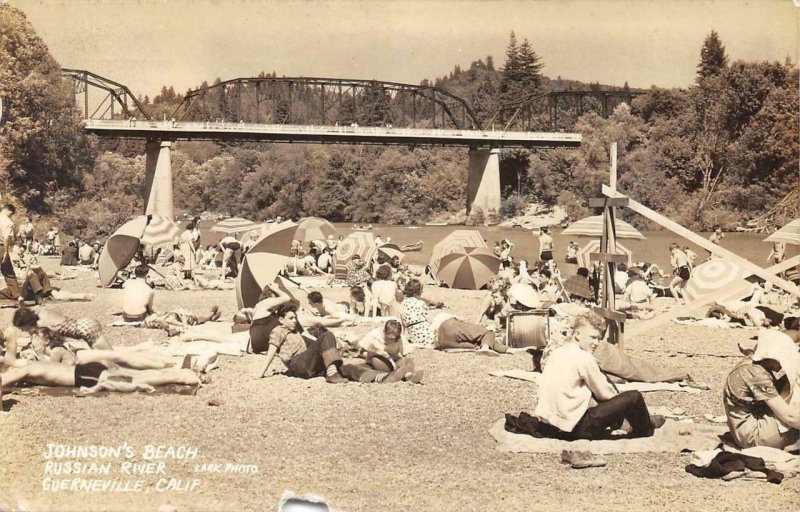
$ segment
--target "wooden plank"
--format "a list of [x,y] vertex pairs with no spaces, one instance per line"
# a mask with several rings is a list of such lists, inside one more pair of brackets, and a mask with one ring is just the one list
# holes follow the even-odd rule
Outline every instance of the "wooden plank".
[[617,187],[617,142],[611,142],[610,153],[611,164],[610,169],[610,188],[615,191]]
[[[736,283],[732,283],[711,294],[701,297],[697,300],[673,309],[649,320],[632,325],[630,329],[627,333],[630,336],[636,336],[669,322],[676,318],[690,314],[694,310],[703,307],[713,302],[731,300],[735,300],[741,296],[741,282]],[[800,264],[800,254],[794,257],[781,263],[765,269],[776,274]]]
[[625,313],[602,307],[594,307],[594,312],[603,317],[609,320],[617,322],[623,322],[627,319]]
[[618,263],[627,263],[628,259],[628,256],[623,254],[603,253],[590,253],[590,261],[609,262]]
[[591,198],[589,201],[589,207],[592,208],[617,207],[627,207],[629,201],[627,197],[623,198]]
[[[629,208],[655,222],[716,255],[724,257],[733,263],[772,284],[800,298],[800,289],[792,283],[779,277],[763,268],[710,241],[634,200],[629,198]],[[606,185],[603,185],[602,190],[603,194],[612,197],[620,197],[621,195]]]

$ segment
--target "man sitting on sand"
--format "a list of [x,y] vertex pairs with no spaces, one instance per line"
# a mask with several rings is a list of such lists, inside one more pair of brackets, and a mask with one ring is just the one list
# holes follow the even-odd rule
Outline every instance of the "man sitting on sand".
[[123,321],[130,322],[144,321],[147,316],[153,313],[153,303],[155,294],[154,290],[146,280],[149,271],[149,267],[145,265],[140,265],[134,268],[134,277],[126,281],[123,285],[123,302],[122,306],[123,314]]
[[389,383],[401,381],[409,371],[403,367],[390,372],[381,372],[354,367],[358,365],[344,365],[336,344],[336,337],[325,328],[319,327],[317,339],[308,339],[299,334],[296,309],[291,303],[278,306],[274,314],[280,324],[271,331],[266,362],[262,370],[257,374],[257,378],[263,378],[277,355],[287,368],[287,376],[305,379],[325,376],[327,383],[343,383],[349,380],[364,382],[382,382]]
[[765,446],[782,449],[798,441],[800,425],[800,396],[797,391],[800,356],[791,338],[782,332],[761,330],[758,337],[758,344],[751,358],[741,361],[727,377],[724,389],[723,402],[730,432],[737,445],[742,448]]
[[[538,402],[534,413],[539,421],[537,432],[543,436],[567,440],[584,439],[601,439],[607,437],[611,430],[619,429],[626,419],[631,427],[628,437],[635,438],[652,436],[655,428],[663,425],[663,417],[651,417],[641,393],[637,391],[618,392],[603,374],[593,356],[594,351],[602,339],[606,328],[606,321],[592,312],[576,317],[571,340],[553,351],[538,383]],[[592,398],[597,402],[596,406],[589,406]]]

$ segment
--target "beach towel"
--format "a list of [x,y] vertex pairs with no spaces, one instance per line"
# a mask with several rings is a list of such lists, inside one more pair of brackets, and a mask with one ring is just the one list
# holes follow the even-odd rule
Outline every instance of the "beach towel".
[[560,453],[564,450],[587,451],[594,454],[662,452],[678,453],[683,450],[696,451],[714,449],[720,442],[720,435],[727,432],[727,428],[715,425],[705,425],[667,420],[664,426],[656,430],[654,436],[647,438],[602,440],[592,441],[586,440],[566,441],[544,438],[536,438],[529,435],[512,433],[505,430],[505,418],[500,418],[490,428],[489,433],[497,442],[496,449],[499,451],[517,453]]
[[628,355],[616,345],[604,341],[599,344],[594,352],[594,357],[603,372],[631,381],[644,382],[673,382],[688,379],[688,372],[682,369],[651,363],[641,358]]
[[[645,392],[668,391],[685,392],[692,394],[699,393],[703,390],[687,386],[684,386],[676,382],[660,382],[656,383],[640,382],[629,382],[625,383],[614,384],[620,392],[633,390],[645,393]],[[541,373],[516,369],[511,370],[500,370],[490,371],[489,375],[500,377],[505,377],[522,380],[535,383],[541,375]]]
[[[3,388],[4,395],[8,393],[31,396],[70,397],[90,397],[107,396],[112,394],[117,395],[127,395],[133,393],[126,393],[114,391],[100,391],[86,395],[81,393],[79,387],[61,387],[39,386],[24,386],[20,387]],[[172,394],[181,395],[195,395],[199,386],[197,385],[175,384],[168,384],[170,385],[154,386],[154,391],[142,394],[153,395],[168,395]]]
[[731,328],[752,329],[756,329],[759,327],[745,326],[738,323],[716,318],[706,318],[700,319],[689,317],[679,317],[672,320],[673,322],[680,325],[687,325],[717,328]]
[[109,327],[139,327],[142,325],[142,321],[125,321],[122,317],[118,317],[112,322],[106,325]]

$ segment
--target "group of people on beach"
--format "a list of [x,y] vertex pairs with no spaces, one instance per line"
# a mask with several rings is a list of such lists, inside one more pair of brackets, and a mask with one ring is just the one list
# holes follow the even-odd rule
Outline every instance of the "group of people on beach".
[[[634,379],[647,362],[634,361],[605,339],[609,323],[593,311],[601,285],[585,267],[564,282],[553,254],[553,238],[542,229],[535,264],[510,256],[514,245],[506,239],[495,245],[504,268],[488,285],[485,298],[475,316],[460,317],[444,310],[444,305],[424,296],[426,274],[413,272],[398,259],[379,255],[372,261],[350,258],[342,282],[348,289],[348,300],[337,302],[321,291],[290,293],[280,279],[264,288],[255,307],[237,312],[233,329],[244,328],[249,332],[249,351],[265,356],[255,377],[266,377],[278,359],[286,369],[286,376],[305,379],[323,376],[327,382],[421,383],[425,374],[412,357],[415,349],[470,350],[487,355],[529,353],[541,375],[534,415],[507,416],[507,428],[539,436],[570,440],[607,438],[623,426],[627,437],[649,437],[665,420],[651,414],[643,397],[637,390],[620,393],[607,377],[608,373]],[[96,319],[64,317],[48,307],[35,310],[21,304],[3,333],[4,349],[0,378],[5,386],[21,383],[130,391],[167,383],[199,385],[213,358],[196,365],[190,360],[179,360],[151,342],[131,347],[113,346]],[[798,318],[783,313],[779,319],[758,309],[764,295],[777,292],[759,289],[751,306],[715,305],[732,318],[739,314],[755,326],[774,327],[759,334],[758,345],[732,371],[725,384],[723,400],[731,433],[739,446],[785,446],[797,438],[800,416],[797,395],[785,392],[796,384],[800,363],[797,345]],[[180,308],[160,312],[155,309],[155,291],[147,261],[136,261],[131,277],[124,281],[122,299],[123,322],[162,329],[187,341],[192,327],[220,319],[218,307],[203,315]],[[619,267],[613,281],[620,308],[634,316],[651,307],[655,295],[651,284],[661,271],[655,265],[639,264]],[[202,257],[196,222],[188,224],[175,254],[176,280],[190,280]],[[536,314],[548,319],[549,333],[517,348],[508,342],[513,317]],[[671,248],[674,279],[688,280],[695,259],[675,244]],[[220,242],[225,269],[236,272],[236,252],[250,249],[232,236],[232,241]],[[308,244],[317,257],[314,266],[321,270],[319,258],[335,251],[338,241],[331,238]],[[358,339],[346,339],[338,329],[366,321],[377,325]],[[12,244],[13,230],[4,228],[14,212],[11,206],[0,212],[0,231],[4,244]],[[305,249],[299,242],[286,250],[297,260]],[[668,379],[693,381],[685,372],[675,371]],[[288,276],[298,273],[296,268],[282,270]],[[668,286],[680,291],[679,282]]]

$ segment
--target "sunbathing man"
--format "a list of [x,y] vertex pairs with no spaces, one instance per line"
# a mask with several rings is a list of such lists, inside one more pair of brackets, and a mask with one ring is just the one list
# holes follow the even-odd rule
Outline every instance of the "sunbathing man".
[[313,313],[321,317],[347,321],[354,324],[357,315],[348,313],[348,304],[336,303],[325,299],[320,292],[315,291],[308,294],[308,299],[310,307]]
[[58,387],[86,387],[88,392],[97,391],[105,389],[126,392],[141,390],[152,391],[152,386],[171,384],[197,385],[201,383],[200,379],[192,370],[172,368],[143,370],[134,370],[116,367],[111,363],[94,362],[73,366],[47,361],[37,361],[21,367],[8,366],[0,359],[0,401],[2,397],[2,386],[11,386],[18,383]]
[[[592,312],[576,317],[571,340],[554,350],[550,355],[539,382],[538,401],[535,411],[539,424],[536,431],[543,436],[567,440],[584,439],[600,439],[608,436],[610,431],[622,427],[623,420],[627,420],[631,428],[630,438],[653,436],[654,429],[663,424],[663,417],[651,417],[641,393],[637,391],[618,392],[610,383],[600,369],[592,354],[600,342],[606,329],[606,321]],[[590,407],[591,398],[598,402],[596,406]]]
[[707,317],[727,320],[747,326],[766,327],[770,326],[772,322],[758,307],[758,303],[741,301],[729,301],[721,303],[713,302],[707,313]]
[[[758,337],[758,344],[751,358],[743,360],[728,375],[724,389],[723,402],[731,435],[739,447],[765,446],[782,449],[798,441],[800,425],[800,395],[797,391],[800,356],[791,338],[782,332],[761,330]],[[782,372],[783,378],[776,377]]]
[[318,328],[319,334],[316,339],[308,339],[299,334],[296,309],[292,304],[285,304],[278,307],[274,314],[280,324],[271,331],[266,362],[262,370],[257,374],[257,378],[264,377],[276,355],[278,356],[287,368],[287,376],[308,379],[325,375],[327,383],[343,383],[349,380],[364,382],[383,382],[387,383],[398,382],[412,373],[403,366],[391,372],[382,372],[358,367],[358,365],[343,365],[341,356],[336,346],[336,339],[334,335],[322,327]]

